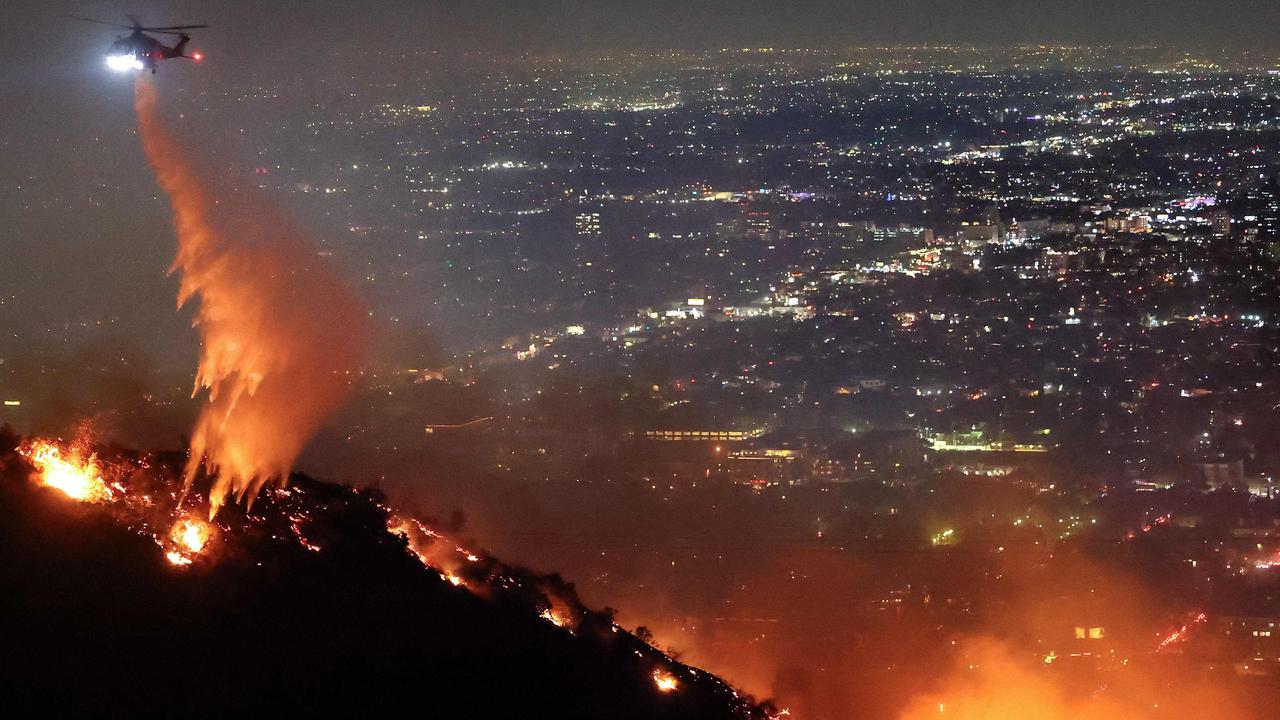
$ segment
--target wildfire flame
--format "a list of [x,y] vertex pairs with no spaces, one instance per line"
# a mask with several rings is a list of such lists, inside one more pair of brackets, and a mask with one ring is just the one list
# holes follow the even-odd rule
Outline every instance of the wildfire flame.
[[179,551],[175,550],[171,550],[165,553],[165,557],[167,561],[176,566],[184,566],[192,564],[192,559],[184,555]]
[[25,457],[38,469],[39,484],[57,489],[70,498],[83,502],[108,502],[114,498],[114,490],[102,479],[102,471],[94,454],[85,455],[81,450],[73,448],[65,451],[57,445],[47,440],[33,440],[18,450]]
[[[219,527],[183,508],[176,480],[166,473],[157,474],[146,458],[113,457],[101,462],[85,440],[72,444],[33,438],[18,449],[40,471],[32,479],[84,502],[103,502],[101,512],[157,544],[165,561],[177,569],[193,566],[200,557],[209,555],[211,546],[223,532],[233,541],[236,535],[235,523]],[[407,550],[426,568],[453,585],[481,597],[491,597],[505,592],[532,599],[531,611],[567,633],[577,634],[592,615],[575,595],[572,587],[556,575],[535,576],[453,541],[416,518],[395,513],[389,506],[378,504],[386,513],[386,531],[403,539]],[[273,533],[272,538],[290,541],[316,553],[324,550],[301,533],[312,518],[304,509],[287,510],[277,507],[277,522],[287,522],[288,532]],[[659,658],[650,673],[656,691],[664,694],[678,691],[682,682],[669,668],[674,659],[654,649]],[[302,488],[277,490],[277,501],[302,496]],[[619,632],[622,627],[611,621],[609,626],[592,626]],[[169,498],[175,505],[169,505],[158,498]],[[736,690],[725,689],[737,699]],[[770,718],[788,715],[784,711]],[[638,649],[635,655],[645,657]]]
[[194,517],[186,517],[176,522],[171,529],[169,535],[169,548],[165,554],[166,560],[175,565],[182,566],[191,564],[196,556],[200,554],[207,546],[212,536],[212,527],[207,523]]
[[205,547],[209,539],[209,529],[207,524],[191,519],[181,521],[175,525],[171,534],[171,538],[180,545],[191,552],[198,553]]
[[464,548],[437,541],[443,540],[442,536],[416,519],[393,515],[388,518],[387,528],[390,533],[403,537],[406,541],[410,552],[426,567],[436,571],[442,579],[456,587],[468,587],[467,582],[458,573],[465,563],[476,563],[480,558]]
[[656,668],[653,673],[653,677],[656,688],[661,692],[665,693],[669,693],[678,689],[679,683],[676,677],[670,673]]
[[[207,547],[213,536],[213,526],[198,518],[182,514],[166,532],[155,525],[156,519],[148,516],[155,510],[152,498],[146,493],[129,494],[127,487],[119,481],[108,482],[105,478],[109,473],[114,476],[126,471],[114,466],[106,467],[88,447],[86,440],[68,444],[45,439],[32,439],[22,444],[17,450],[37,468],[36,482],[40,485],[57,489],[70,498],[85,503],[110,503],[114,516],[127,522],[141,534],[151,537],[164,552],[165,560],[176,566],[190,565]],[[136,463],[137,467],[146,467],[145,463]]]
[[172,204],[179,245],[171,271],[180,274],[179,307],[198,297],[195,325],[202,336],[202,351],[193,394],[207,389],[208,398],[193,431],[184,486],[188,487],[202,468],[216,476],[209,494],[211,520],[229,496],[250,502],[268,482],[284,483],[306,441],[345,397],[363,345],[363,311],[339,278],[320,261],[310,243],[264,202],[243,192],[215,197],[157,117],[155,89],[142,75],[136,84],[136,108],[143,145],[158,181]]

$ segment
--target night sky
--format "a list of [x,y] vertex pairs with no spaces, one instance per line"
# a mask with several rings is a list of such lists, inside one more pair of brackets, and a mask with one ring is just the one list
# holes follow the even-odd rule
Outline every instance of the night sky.
[[318,48],[378,42],[463,48],[490,47],[525,50],[638,47],[712,48],[743,45],[828,46],[929,42],[997,45],[1028,42],[1063,42],[1087,44],[1174,44],[1200,47],[1259,46],[1276,43],[1272,29],[1280,18],[1280,5],[1258,0],[1070,0],[901,0],[897,2],[796,0],[714,0],[633,2],[624,0],[377,0],[356,6],[343,0],[282,0],[266,3],[247,0],[92,2],[14,0],[1,9],[5,75],[19,69],[68,67],[78,43],[109,34],[109,29],[63,24],[60,16],[78,14],[112,20],[132,11],[145,21],[160,24],[207,21],[217,26],[207,42],[213,48],[246,58],[271,58]]

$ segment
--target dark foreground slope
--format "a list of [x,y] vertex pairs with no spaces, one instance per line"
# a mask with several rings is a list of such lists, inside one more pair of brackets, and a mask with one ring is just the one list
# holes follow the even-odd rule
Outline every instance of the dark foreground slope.
[[[715,677],[679,666],[612,624],[607,614],[588,614],[574,634],[540,619],[517,593],[484,599],[455,587],[426,569],[406,550],[403,539],[385,532],[386,512],[371,495],[297,478],[316,507],[313,524],[325,547],[320,553],[277,540],[280,509],[266,502],[256,508],[246,530],[227,543],[217,560],[180,569],[168,565],[152,540],[123,527],[96,506],[79,504],[30,482],[25,462],[0,446],[0,698],[7,709],[39,704],[57,717],[73,713],[118,716],[286,712],[290,716],[369,715],[394,709],[416,717],[505,718],[764,718],[765,711],[741,699]],[[655,687],[652,671],[662,665],[684,673],[679,689],[664,694]]]

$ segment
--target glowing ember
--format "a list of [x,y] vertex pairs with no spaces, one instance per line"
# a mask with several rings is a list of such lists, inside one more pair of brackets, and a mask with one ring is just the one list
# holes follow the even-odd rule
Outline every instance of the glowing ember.
[[192,564],[192,560],[176,550],[166,552],[165,557],[167,561],[176,566],[184,566]]
[[176,566],[184,566],[192,564],[194,557],[206,549],[212,536],[212,526],[198,519],[191,517],[184,517],[176,522],[170,530],[167,543],[160,543],[166,548],[165,557],[170,563]]
[[174,525],[170,535],[171,539],[187,551],[198,554],[207,545],[210,535],[209,525],[194,519],[185,519]]
[[428,556],[428,548],[430,543],[438,534],[415,519],[391,515],[388,520],[388,531],[405,539],[409,550],[423,565],[430,568],[434,567]]
[[94,455],[85,456],[77,449],[64,450],[55,444],[44,440],[37,440],[24,445],[19,451],[38,469],[40,484],[57,489],[72,499],[84,502],[105,502],[113,499],[113,490],[101,477],[101,470]]
[[301,525],[310,519],[304,514],[295,514],[290,516],[291,525],[290,526],[291,531],[297,540],[300,546],[312,552],[319,552],[323,549],[315,543],[310,541],[302,531]]
[[660,692],[667,693],[673,692],[677,689],[679,684],[674,675],[659,669],[656,669],[653,674],[654,684]]

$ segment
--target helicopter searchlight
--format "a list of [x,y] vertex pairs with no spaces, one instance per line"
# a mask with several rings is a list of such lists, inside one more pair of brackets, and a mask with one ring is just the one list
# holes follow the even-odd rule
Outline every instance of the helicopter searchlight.
[[[199,62],[205,57],[202,52],[196,50],[187,55],[187,45],[191,38],[184,30],[207,28],[207,24],[154,27],[143,26],[134,16],[127,16],[132,25],[121,25],[88,18],[76,17],[80,20],[130,30],[130,34],[116,39],[109,48],[106,58],[106,64],[110,69],[120,72],[149,70],[154,74],[160,61],[175,58],[184,58]],[[178,42],[172,46],[166,45],[150,34],[173,35],[178,37]]]

